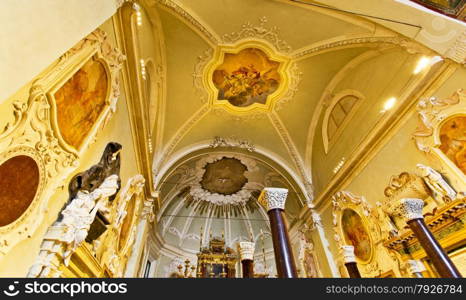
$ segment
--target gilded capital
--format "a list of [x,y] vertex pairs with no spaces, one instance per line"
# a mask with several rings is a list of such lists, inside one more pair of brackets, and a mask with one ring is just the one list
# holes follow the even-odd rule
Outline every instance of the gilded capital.
[[284,210],[285,208],[285,204],[288,192],[288,189],[280,188],[265,188],[262,193],[259,199],[259,203],[265,207],[267,211],[269,211],[273,209],[280,209]]
[[407,222],[411,220],[418,219],[423,219],[422,211],[424,206],[424,201],[420,199],[414,198],[402,198],[393,203],[389,208],[389,211],[392,216],[398,216],[403,218]]
[[344,261],[345,265],[347,263],[354,263],[356,262],[356,258],[354,252],[354,246],[344,245],[341,247],[342,254]]
[[255,247],[255,243],[251,242],[240,242],[239,244],[239,248],[240,256],[241,260],[253,260]]

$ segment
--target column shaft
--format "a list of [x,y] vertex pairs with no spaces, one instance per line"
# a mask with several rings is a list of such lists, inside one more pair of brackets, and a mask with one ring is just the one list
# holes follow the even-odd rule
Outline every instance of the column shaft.
[[416,236],[421,245],[431,260],[437,271],[442,278],[462,278],[462,276],[436,239],[435,238],[426,225],[423,219],[413,219],[407,222],[407,223],[413,232]]
[[272,209],[268,211],[268,213],[270,219],[273,244],[276,263],[277,272],[279,278],[298,278],[296,267],[294,260],[286,225],[284,215],[284,211],[281,209]]
[[349,263],[345,263],[345,265],[346,267],[350,278],[361,278],[361,276],[358,268],[356,263],[354,262],[347,262]]
[[243,278],[254,278],[254,265],[253,260],[245,259],[241,261],[242,267]]

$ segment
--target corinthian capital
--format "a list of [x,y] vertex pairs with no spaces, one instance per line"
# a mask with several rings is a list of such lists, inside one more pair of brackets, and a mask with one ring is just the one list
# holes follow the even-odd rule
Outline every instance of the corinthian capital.
[[255,243],[251,242],[240,242],[239,244],[239,248],[240,256],[241,260],[253,260],[254,253],[255,247]]
[[398,216],[403,218],[407,222],[414,219],[423,219],[422,211],[424,206],[424,201],[420,199],[414,198],[402,198],[393,203],[389,208],[390,214],[393,216]]
[[345,245],[341,246],[341,251],[345,265],[347,263],[351,263],[356,262],[356,258],[354,252],[354,246]]
[[262,193],[260,198],[259,199],[259,203],[265,207],[267,211],[269,211],[273,209],[280,209],[284,210],[285,208],[285,204],[288,192],[288,189],[280,188],[265,188]]

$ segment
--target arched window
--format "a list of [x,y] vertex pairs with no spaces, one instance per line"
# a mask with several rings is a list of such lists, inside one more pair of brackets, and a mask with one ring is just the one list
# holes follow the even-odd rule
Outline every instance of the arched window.
[[322,132],[323,141],[325,153],[328,153],[329,150],[341,134],[344,128],[348,123],[356,111],[363,98],[364,98],[362,94],[353,90],[344,90],[333,97],[325,113],[323,121]]

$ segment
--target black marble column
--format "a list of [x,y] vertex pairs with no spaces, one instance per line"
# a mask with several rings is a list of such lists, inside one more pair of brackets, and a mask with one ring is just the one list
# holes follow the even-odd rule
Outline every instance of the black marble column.
[[289,239],[286,221],[284,214],[284,209],[288,190],[279,188],[265,188],[260,200],[263,205],[267,208],[268,214],[270,220],[272,237],[275,257],[278,278],[298,278],[297,271]]
[[414,198],[404,198],[399,200],[393,208],[392,212],[404,218],[412,231],[425,251],[441,278],[462,278],[461,274],[428,228],[424,221],[422,211],[424,204],[423,200]]
[[439,274],[442,278],[462,278],[461,274],[435,238],[431,232],[428,228],[423,219],[413,219],[406,222],[417,238],[419,242],[431,260],[434,266]]
[[346,245],[341,247],[343,254],[344,263],[347,270],[350,278],[361,278],[361,276],[357,265],[356,260],[354,253],[354,247],[352,246]]

